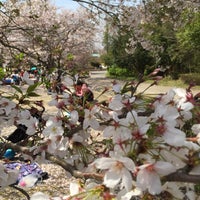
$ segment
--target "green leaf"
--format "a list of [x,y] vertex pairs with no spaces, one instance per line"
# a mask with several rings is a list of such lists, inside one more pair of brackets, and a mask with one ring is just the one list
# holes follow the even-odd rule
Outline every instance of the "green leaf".
[[15,89],[15,90],[21,94],[23,94],[23,91],[18,87],[14,85],[11,85],[11,87]]
[[29,94],[28,92],[28,96],[31,97],[39,97],[40,95],[34,92],[30,92]]
[[0,1],[0,8],[3,7],[3,2]]
[[36,89],[39,84],[38,83],[34,83],[36,84],[30,85],[27,89],[27,91],[26,91],[29,96],[29,93],[31,93]]

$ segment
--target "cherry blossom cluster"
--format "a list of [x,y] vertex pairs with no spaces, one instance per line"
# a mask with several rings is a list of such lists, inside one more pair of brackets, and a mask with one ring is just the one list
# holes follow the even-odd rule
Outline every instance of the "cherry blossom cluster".
[[[58,109],[56,114],[47,113],[42,120],[32,116],[29,109],[26,109],[23,104],[33,103],[27,100],[36,93],[32,92],[41,84],[30,83],[25,74],[23,80],[30,84],[25,92],[15,86],[16,91],[12,98],[7,98],[2,95],[0,99],[0,119],[3,124],[7,123],[9,125],[24,124],[27,128],[27,134],[32,142],[30,147],[27,142],[28,151],[21,152],[23,156],[39,163],[48,162],[48,154],[57,157],[74,169],[80,171],[83,175],[88,174],[92,176],[83,184],[77,181],[71,184],[69,196],[61,199],[71,199],[75,198],[80,199],[90,198],[95,199],[120,199],[127,200],[132,198],[133,196],[141,198],[148,194],[153,196],[165,193],[181,200],[186,195],[190,200],[195,194],[193,185],[189,184],[185,186],[190,188],[190,192],[184,194],[180,189],[181,185],[179,180],[171,182],[170,176],[180,172],[183,169],[189,169],[186,174],[191,175],[191,184],[193,175],[198,175],[200,165],[196,162],[200,158],[195,156],[200,149],[199,143],[200,127],[198,120],[199,107],[198,103],[194,98],[191,89],[172,88],[168,92],[150,98],[142,93],[131,93],[130,88],[137,88],[137,82],[131,82],[123,85],[114,80],[111,89],[113,93],[112,97],[105,101],[81,102],[79,98],[74,93],[74,85],[78,77],[66,76],[62,78],[62,88],[64,92],[62,95],[52,94],[52,99],[49,103],[49,106],[53,106]],[[2,164],[0,167],[0,186],[6,186],[14,183],[17,177],[17,172],[13,171],[6,171]],[[47,194],[37,193],[30,199],[37,199],[37,196],[43,195],[45,199],[51,199]],[[102,94],[109,90],[106,87]]]

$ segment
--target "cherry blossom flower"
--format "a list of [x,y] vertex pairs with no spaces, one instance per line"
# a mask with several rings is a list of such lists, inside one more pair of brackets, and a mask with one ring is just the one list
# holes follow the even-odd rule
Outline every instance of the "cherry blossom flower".
[[79,194],[82,190],[83,192],[83,189],[81,185],[80,181],[76,180],[77,181],[70,182],[70,189],[69,187],[70,191],[70,194],[71,196]]
[[96,118],[95,115],[95,114],[99,112],[99,107],[95,105],[91,110],[85,109],[84,108],[85,116],[84,114],[83,129],[85,129],[89,127],[89,126],[94,129],[97,130],[99,127],[99,123]]
[[180,130],[173,127],[170,127],[170,123],[166,124],[157,125],[155,132],[155,136],[153,142],[156,144],[164,144],[166,143],[172,146],[180,147],[181,146],[185,143],[186,137],[185,138],[185,133],[181,131]]
[[[140,188],[136,187],[132,190],[131,189],[128,193],[126,190],[121,190],[117,195],[117,199],[124,200],[129,200],[133,199],[133,197],[141,196],[142,194],[142,192]],[[134,184],[135,186],[135,183]]]
[[99,110],[99,113],[98,113],[101,119],[107,121],[105,120],[110,120],[111,119],[111,115],[113,114],[111,114],[113,111],[110,112],[105,110]]
[[193,124],[191,128],[192,132],[197,135],[200,134],[200,124]]
[[56,122],[55,120],[51,119],[49,119],[46,124],[46,126],[43,131],[44,132],[42,132],[44,136],[49,137],[52,135],[55,136],[62,135],[64,132],[63,128],[61,123],[60,123],[61,121]]
[[56,106],[57,107],[59,99],[59,96],[56,94],[52,94],[51,96],[52,100],[48,102],[48,105],[51,106]]
[[181,88],[173,88],[174,93],[175,91],[175,95],[174,99],[176,103],[178,106],[182,104],[183,103],[187,102],[187,91],[185,89]]
[[180,114],[180,116],[177,121],[179,126],[182,127],[184,127],[182,126],[186,123],[184,122],[187,121],[191,119],[192,119],[192,114],[191,110],[192,110],[194,106],[193,104],[189,102],[185,102],[185,103],[180,104],[178,108],[178,110]]
[[104,170],[108,170],[105,172],[104,179],[104,183],[107,187],[112,188],[113,188],[119,184],[120,184],[123,189],[123,187],[128,191],[130,191],[132,188],[132,178],[131,171],[132,173],[135,169],[135,165],[133,161],[130,158],[126,157],[121,157],[113,156],[109,158],[107,157],[98,158],[98,159],[94,161],[95,166],[100,169]]
[[186,137],[185,133],[179,129],[172,126],[171,123],[166,123],[162,128],[162,124],[161,126],[161,130],[160,135],[161,133],[161,138],[165,140],[163,141],[173,146],[181,146],[185,143]]
[[50,197],[47,195],[41,192],[37,192],[33,194],[30,198],[30,200],[50,200]]
[[116,111],[117,111],[121,110],[124,106],[124,104],[122,102],[122,96],[120,94],[116,94],[118,95],[113,96],[110,101],[109,104],[109,106],[108,107],[113,110]]
[[186,166],[186,161],[188,160],[187,156],[186,156],[189,151],[189,149],[185,148],[175,149],[177,148],[170,149],[170,147],[165,146],[161,146],[163,147],[159,154],[159,156],[160,156],[166,161],[172,164],[177,168],[175,169],[180,169]]
[[[176,95],[174,99],[175,99],[176,106],[179,111],[181,116],[181,120],[185,121],[191,119],[192,117],[192,113],[190,112],[193,108],[194,106],[192,101],[189,100],[191,99],[187,97],[192,95],[185,90],[181,88],[175,88],[173,89]],[[184,125],[183,121],[182,124],[180,121],[180,125],[184,126],[182,125]]]
[[76,133],[72,136],[71,141],[71,143],[78,142],[78,143],[82,143],[83,145],[84,140],[83,136],[77,133]]
[[180,116],[176,108],[166,105],[160,104],[159,103],[155,109],[154,113],[152,113],[150,117],[154,123],[155,121],[156,123],[156,130],[159,136],[167,143],[174,146],[182,146],[186,139],[185,133],[176,127],[177,123],[176,119]]
[[[18,117],[19,111],[17,107],[13,109],[12,110],[9,114],[8,116],[4,115],[2,117],[2,121],[5,121],[6,121],[7,126],[11,126],[15,124],[16,120]],[[3,122],[0,124],[2,125],[3,123]],[[1,122],[1,118],[0,120]]]
[[158,104],[166,105],[172,103],[175,95],[175,93],[174,89],[170,89],[166,94],[159,95],[156,99],[157,100],[153,103],[154,107],[157,107]]
[[3,114],[5,112],[6,115],[9,115],[16,106],[16,105],[17,104],[12,101],[6,98],[1,98],[0,101],[0,113]]
[[28,119],[18,120],[18,122],[17,120],[18,124],[22,124],[26,126],[27,127],[26,134],[30,135],[34,135],[37,130],[39,122],[37,118],[30,116],[30,118]]
[[50,116],[46,122],[46,126],[49,126],[53,124],[51,123],[54,123],[58,125],[59,126],[63,125],[62,124],[62,121],[60,117],[59,118],[59,114],[58,116]]
[[121,85],[117,83],[114,82],[113,85],[113,91],[116,93],[120,93],[121,89]]
[[[131,131],[128,127],[124,127],[123,125],[119,123],[118,128],[117,125],[106,127],[103,132],[103,136],[106,137],[112,137],[114,144],[120,142],[120,141],[124,141],[128,140],[132,138]],[[120,123],[122,121],[121,119]]]
[[74,143],[79,143],[85,146],[87,146],[87,141],[86,143],[87,140],[90,136],[90,134],[86,132],[82,131],[80,131],[74,134],[73,135],[70,139],[70,144],[72,147]]
[[31,115],[29,110],[23,110],[19,113],[19,117],[17,118],[22,119],[28,119],[32,116]]
[[65,109],[66,106],[69,105],[69,99],[70,95],[68,93],[64,93],[61,99],[61,97],[60,97],[56,94],[52,94],[52,100],[47,104],[50,106],[54,106],[58,108],[59,109]]
[[103,136],[107,138],[112,138],[114,144],[118,144],[121,145],[124,141],[129,140],[132,138],[131,129],[129,128],[129,124],[127,119],[121,118],[123,119],[119,119],[114,115],[115,120],[112,125],[106,127],[103,131]]
[[69,141],[67,137],[59,136],[57,136],[51,135],[49,139],[47,141],[48,146],[47,147],[47,151],[52,154],[55,155],[56,155],[62,158],[66,156],[67,154],[67,150],[69,145]]
[[0,187],[3,187],[16,183],[18,177],[19,171],[20,170],[10,170],[6,169],[6,167],[2,164],[0,164]]
[[110,114],[113,119],[113,121],[110,126],[107,126],[103,131],[103,136],[105,137],[109,137],[107,138],[114,137],[116,133],[117,134],[121,132],[123,132],[123,131],[122,129],[126,129],[126,130],[125,132],[125,130],[124,130],[124,137],[126,137],[126,132],[127,131],[128,131],[129,139],[131,135],[130,136],[131,131],[129,130],[127,130],[129,125],[127,120],[123,118],[121,119],[118,118],[118,116],[117,112],[113,111],[114,112],[110,112]]
[[176,169],[171,163],[160,161],[156,161],[158,162],[147,164],[145,164],[138,167],[138,170],[136,180],[136,186],[137,186],[142,189],[142,191],[148,190],[150,194],[154,195],[159,194],[162,190],[161,182],[160,178],[161,176],[165,176],[176,171]]
[[193,124],[191,128],[192,132],[196,135],[196,140],[198,143],[199,145],[200,143],[200,124]]
[[33,85],[34,84],[34,80],[30,79],[29,74],[26,70],[23,74],[22,79],[22,81],[26,82],[28,85]]
[[74,110],[70,112],[70,116],[69,121],[73,124],[77,124],[79,119],[79,115],[77,111],[75,110]]
[[[163,120],[171,121],[171,123],[174,122],[173,125],[176,121],[177,125],[185,124],[179,120],[185,121],[191,119],[192,115],[190,111],[193,107],[194,107],[192,103],[188,102],[186,98],[186,93],[184,90],[180,89],[175,89],[175,88],[171,90],[165,95],[161,96],[161,98],[158,98],[158,100],[154,102],[155,110],[155,111],[152,115],[152,117],[156,117],[163,118]],[[170,102],[173,102],[172,106],[171,104],[170,106]],[[179,96],[174,96],[177,94],[179,94]],[[184,94],[181,93],[184,91]],[[178,97],[178,101],[177,99]]]
[[163,190],[168,192],[174,196],[175,198],[180,199],[184,199],[184,195],[183,192],[180,191],[179,186],[177,183],[173,182],[166,182],[162,187]]
[[131,125],[129,125],[132,129],[132,134],[135,139],[141,138],[140,139],[142,138],[140,137],[144,137],[150,126],[151,125],[147,122],[149,122],[149,118],[144,116],[138,116],[137,111],[136,113],[133,109],[131,112],[128,112],[126,118],[128,122]]
[[176,119],[180,116],[177,109],[176,108],[169,105],[167,105],[159,103],[158,105],[157,103],[154,111],[151,115],[150,118],[154,119],[152,120],[154,121],[158,120],[159,122],[162,118],[162,121],[164,121],[172,123],[172,126],[176,126]]

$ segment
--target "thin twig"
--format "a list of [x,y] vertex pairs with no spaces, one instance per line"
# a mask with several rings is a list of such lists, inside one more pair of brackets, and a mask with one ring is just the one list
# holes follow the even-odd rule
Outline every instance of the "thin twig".
[[25,197],[26,195],[27,200],[30,200],[30,196],[29,195],[24,189],[20,188],[15,185],[11,185],[9,186],[17,190],[23,194]]

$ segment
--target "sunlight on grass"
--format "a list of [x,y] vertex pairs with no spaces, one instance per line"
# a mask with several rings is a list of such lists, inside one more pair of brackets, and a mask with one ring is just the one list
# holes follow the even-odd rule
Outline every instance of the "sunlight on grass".
[[169,77],[167,77],[159,81],[159,84],[165,86],[171,86],[184,87],[184,88],[188,86],[188,85],[183,82],[183,81],[179,79],[177,80],[173,80]]
[[[188,86],[188,84],[185,84],[181,79],[175,80],[173,80],[173,79],[169,77],[165,77],[165,78],[159,81],[159,85],[165,86],[169,86],[174,87],[174,86],[183,88],[187,88]],[[199,86],[195,86],[194,88],[200,90],[200,86],[198,85]]]

